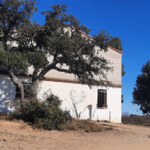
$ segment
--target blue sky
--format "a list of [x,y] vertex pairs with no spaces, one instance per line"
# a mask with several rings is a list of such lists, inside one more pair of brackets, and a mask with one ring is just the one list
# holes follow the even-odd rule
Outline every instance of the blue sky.
[[122,88],[122,92],[124,95],[124,102],[122,106],[122,110],[123,112],[127,111],[131,114],[137,114],[141,115],[142,113],[136,109],[139,109],[138,105],[134,105],[130,102],[133,100],[132,96],[133,88],[135,84],[137,76],[141,73],[141,69],[143,65],[150,59],[150,43],[149,45],[150,39],[150,0],[75,0],[77,1],[71,0],[37,0],[38,4],[38,12],[34,14],[33,21],[34,19],[43,24],[44,22],[44,18],[40,12],[51,9],[48,7],[54,4],[66,4],[71,6],[68,9],[68,13],[72,14],[81,21],[81,23],[85,25],[92,30],[89,35],[97,34],[101,29],[105,30],[115,37],[119,37],[122,41],[122,45],[124,49],[123,62],[125,66],[126,75],[123,78],[122,84],[126,86]]

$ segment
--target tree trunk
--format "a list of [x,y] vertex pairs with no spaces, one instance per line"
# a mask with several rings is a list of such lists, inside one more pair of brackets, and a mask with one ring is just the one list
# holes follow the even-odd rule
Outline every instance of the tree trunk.
[[21,82],[15,75],[12,71],[8,71],[9,75],[9,76],[14,84],[19,87],[21,96],[20,100],[20,104],[21,108],[23,107],[22,102],[23,104],[24,98],[24,88],[22,83]]
[[32,80],[31,94],[32,99],[33,98],[36,98],[37,100],[37,96],[39,91],[39,84],[40,80],[38,79],[34,80]]

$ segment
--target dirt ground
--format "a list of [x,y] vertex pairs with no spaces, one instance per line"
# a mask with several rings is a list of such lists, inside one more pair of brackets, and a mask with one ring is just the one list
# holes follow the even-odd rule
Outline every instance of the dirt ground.
[[[0,150],[90,150],[88,149],[95,150],[150,150],[150,127],[138,126],[132,125],[116,124],[108,123],[105,125],[110,125],[114,126],[112,130],[96,133],[91,133],[72,131],[63,132],[61,131],[47,131],[38,129],[34,129],[23,122],[21,121],[17,122],[11,121],[0,121]],[[105,124],[103,123],[99,123],[98,121],[98,124]]]

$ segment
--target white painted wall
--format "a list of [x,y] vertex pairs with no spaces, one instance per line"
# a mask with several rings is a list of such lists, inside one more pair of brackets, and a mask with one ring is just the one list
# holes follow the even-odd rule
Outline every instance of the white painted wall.
[[[10,78],[6,75],[0,75],[0,111],[3,112],[10,112],[14,110],[14,107],[11,107],[10,102],[11,102],[15,99],[16,93],[16,87],[12,82]],[[20,82],[24,82],[31,83],[31,78],[24,78],[20,77],[18,78],[22,81]]]
[[[69,110],[72,116],[81,118],[82,119],[90,119],[90,114],[92,120],[105,120],[118,123],[121,123],[121,88],[103,87],[98,87],[94,86],[91,90],[88,86],[89,85],[85,85],[70,83],[57,82],[49,81],[42,81],[40,86],[39,95],[38,94],[39,99],[44,99],[46,95],[46,94],[43,93],[52,93],[55,95],[59,96],[62,101],[62,105],[61,108],[65,110]],[[97,93],[98,89],[107,89],[107,101],[108,107],[104,109],[97,108]],[[81,117],[77,116],[75,111],[75,107],[76,107],[78,115],[80,114],[80,116]],[[90,108],[92,108],[91,113],[90,112]],[[74,102],[75,106],[73,104]]]
[[[112,122],[121,123],[121,88],[103,87],[98,87],[94,86],[90,89],[88,85],[84,85],[71,83],[58,82],[48,81],[41,81],[39,88],[39,91],[38,98],[42,100],[46,97],[46,94],[50,94],[52,93],[58,96],[59,96],[62,101],[61,109],[66,110],[64,109],[69,110],[72,116],[74,117],[78,117],[81,119],[103,120],[107,120]],[[6,107],[5,103],[11,101],[15,99],[16,86],[12,83],[9,77],[5,75],[0,75],[0,84],[1,82],[0,91],[0,111],[7,112],[9,112],[13,110],[8,104]],[[103,109],[97,108],[97,93],[98,89],[107,89],[107,100],[108,108]],[[23,82],[31,82],[31,78],[25,78],[19,77],[19,79]],[[75,108],[76,106],[77,111],[77,115],[76,113]],[[76,116],[79,115],[80,113],[80,116]]]
[[0,111],[5,112],[11,111],[11,108],[8,106],[6,106],[6,103],[15,98],[15,92],[16,88],[14,84],[13,84],[8,76],[0,76],[0,84],[1,82],[0,87]]

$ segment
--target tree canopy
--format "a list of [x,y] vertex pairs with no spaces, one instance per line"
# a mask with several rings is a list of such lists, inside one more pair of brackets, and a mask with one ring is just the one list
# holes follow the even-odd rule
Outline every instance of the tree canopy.
[[[72,14],[67,15],[67,6],[62,4],[58,5],[54,5],[49,8],[52,8],[41,13],[45,16],[45,23],[43,27],[38,23],[29,21],[33,13],[33,12],[37,10],[36,4],[37,4],[35,0],[1,0],[0,3],[0,54],[0,66],[5,66],[6,69],[10,77],[15,84],[21,88],[22,94],[22,100],[24,96],[23,91],[24,91],[23,86],[19,80],[17,79],[16,75],[23,70],[27,72],[28,66],[34,66],[34,71],[32,76],[33,88],[39,80],[43,79],[44,75],[48,72],[53,69],[58,71],[76,75],[79,81],[84,84],[93,85],[97,85],[104,84],[104,79],[107,83],[107,72],[113,69],[109,66],[109,62],[105,58],[97,56],[97,52],[102,50],[106,52],[109,45],[115,46],[115,48],[119,47],[122,51],[121,41],[118,37],[114,38],[108,33],[106,31],[102,31],[99,33],[93,36],[93,39],[89,38],[83,35],[83,32],[87,34],[92,30],[81,24],[79,20],[75,18]],[[95,80],[94,76],[99,76],[99,80]],[[48,58],[52,58],[52,62],[48,61]],[[96,46],[99,49],[95,49]],[[63,67],[65,64],[66,68]]]
[[142,72],[142,74],[137,76],[137,78],[133,93],[133,99],[132,103],[135,104],[139,105],[140,106],[140,110],[144,113],[142,114],[146,114],[150,113],[150,91],[149,93],[150,85],[150,61],[148,61],[145,66],[144,64],[141,70]]

